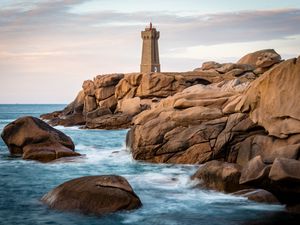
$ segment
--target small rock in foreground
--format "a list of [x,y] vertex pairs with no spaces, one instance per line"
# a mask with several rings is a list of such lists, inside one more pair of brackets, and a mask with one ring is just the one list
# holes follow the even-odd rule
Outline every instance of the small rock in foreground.
[[139,208],[142,204],[138,196],[134,192],[132,188],[126,179],[120,176],[114,175],[104,175],[100,176],[87,176],[74,179],[66,182],[53,189],[40,200],[51,208],[63,211],[72,211],[87,214],[91,214],[100,215],[114,212],[122,210],[130,210]]

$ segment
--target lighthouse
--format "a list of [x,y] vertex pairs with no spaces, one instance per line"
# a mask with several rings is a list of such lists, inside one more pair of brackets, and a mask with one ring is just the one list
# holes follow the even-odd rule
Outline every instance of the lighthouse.
[[160,72],[159,52],[158,45],[158,41],[160,34],[160,32],[156,30],[157,29],[153,27],[151,21],[149,27],[146,27],[144,31],[141,31],[141,36],[143,40],[142,51],[142,57],[141,61],[140,70],[142,73],[155,72]]

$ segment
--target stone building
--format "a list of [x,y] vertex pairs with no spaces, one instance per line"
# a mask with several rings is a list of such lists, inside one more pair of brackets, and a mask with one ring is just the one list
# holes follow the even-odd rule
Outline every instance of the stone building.
[[142,73],[147,72],[160,72],[159,52],[158,47],[158,41],[160,34],[160,32],[156,30],[157,29],[153,27],[151,22],[150,21],[150,26],[145,28],[145,30],[141,32],[141,36],[143,40],[142,53],[142,58],[141,63],[140,70]]

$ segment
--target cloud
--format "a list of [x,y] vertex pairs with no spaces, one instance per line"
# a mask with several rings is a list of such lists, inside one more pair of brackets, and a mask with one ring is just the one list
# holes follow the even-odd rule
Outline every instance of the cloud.
[[[275,50],[282,42],[281,50],[288,48],[285,52],[291,55],[300,50],[292,47],[295,43],[299,43],[300,27],[300,9],[257,10],[208,14],[195,14],[170,11],[149,11],[123,12],[111,10],[87,12],[78,14],[71,9],[86,1],[82,0],[45,0],[41,1],[33,0],[0,8],[0,88],[5,95],[1,95],[0,102],[16,99],[11,87],[17,85],[18,90],[23,91],[28,103],[32,96],[36,96],[35,89],[35,82],[47,83],[47,92],[39,93],[42,102],[55,102],[58,98],[62,102],[69,102],[78,90],[83,80],[91,78],[97,74],[115,72],[130,72],[139,70],[141,43],[140,32],[151,18],[162,34],[159,43],[163,71],[179,71],[190,70],[200,65],[202,59],[209,58],[218,61],[230,55],[244,54],[245,49],[261,48],[267,43],[274,44]],[[291,36],[295,37],[298,41],[290,41]],[[60,89],[65,91],[62,97]]]
[[291,9],[244,11],[237,12],[197,15],[188,15],[182,16],[180,13],[164,11],[139,11],[131,13],[112,11],[103,11],[80,14],[72,13],[72,7],[86,1],[80,0],[75,0],[71,1],[47,1],[40,3],[36,3],[35,6],[25,11],[23,11],[18,8],[0,10],[0,21],[1,38],[6,35],[17,35],[21,34],[26,35],[38,35],[42,32],[50,33],[55,32],[81,35],[80,32],[97,33],[101,29],[109,34],[114,30],[117,32],[120,27],[131,32],[137,32],[142,26],[141,24],[148,22],[150,16],[159,27],[162,33],[162,37],[177,45],[187,46],[201,43],[206,45],[235,42],[243,42],[283,38],[300,33],[300,9]]

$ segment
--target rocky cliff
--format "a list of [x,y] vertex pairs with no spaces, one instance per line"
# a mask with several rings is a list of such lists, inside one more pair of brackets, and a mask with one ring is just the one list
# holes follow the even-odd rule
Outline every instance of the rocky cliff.
[[[251,53],[243,57],[236,63],[225,63],[209,62],[203,63],[202,67],[186,73],[115,74],[99,76],[83,83],[83,89],[78,95],[75,100],[62,111],[44,115],[43,119],[50,119],[50,124],[73,125],[84,125],[88,128],[103,128],[107,129],[124,128],[131,128],[128,133],[126,142],[133,155],[134,159],[157,163],[165,163],[204,164],[192,178],[201,179],[204,186],[227,192],[237,191],[246,188],[253,188],[248,191],[238,192],[250,199],[268,199],[273,202],[278,200],[293,207],[300,203],[300,163],[300,106],[298,102],[300,82],[300,57],[284,61],[272,48]],[[268,190],[256,191],[257,187]]]
[[[156,107],[160,101],[169,96],[171,96],[182,91],[188,87],[198,84],[207,85],[228,80],[232,80],[238,77],[239,82],[244,82],[253,80],[257,77],[264,71],[269,69],[275,64],[280,62],[280,56],[273,50],[263,50],[244,57],[237,63],[229,63],[221,64],[214,62],[205,62],[202,67],[190,72],[174,73],[146,73],[114,74],[98,75],[92,80],[87,80],[83,82],[82,89],[78,94],[74,101],[63,110],[43,115],[41,117],[53,125],[61,125],[66,126],[83,125],[87,128],[116,129],[127,128],[131,127],[133,117],[146,109],[152,109]],[[269,63],[261,63],[261,58]]]
[[[133,121],[134,125],[128,134],[127,143],[135,159],[159,163],[173,163],[204,164],[193,177],[202,180],[204,186],[227,192],[231,192],[249,188],[263,188],[272,193],[256,192],[263,196],[273,193],[283,203],[294,206],[300,203],[300,111],[299,97],[300,77],[300,57],[280,62],[266,71],[253,81],[241,82],[240,78],[207,85],[195,85],[161,101],[155,109],[145,111],[136,116]],[[221,66],[217,66],[209,70],[217,70]]]

